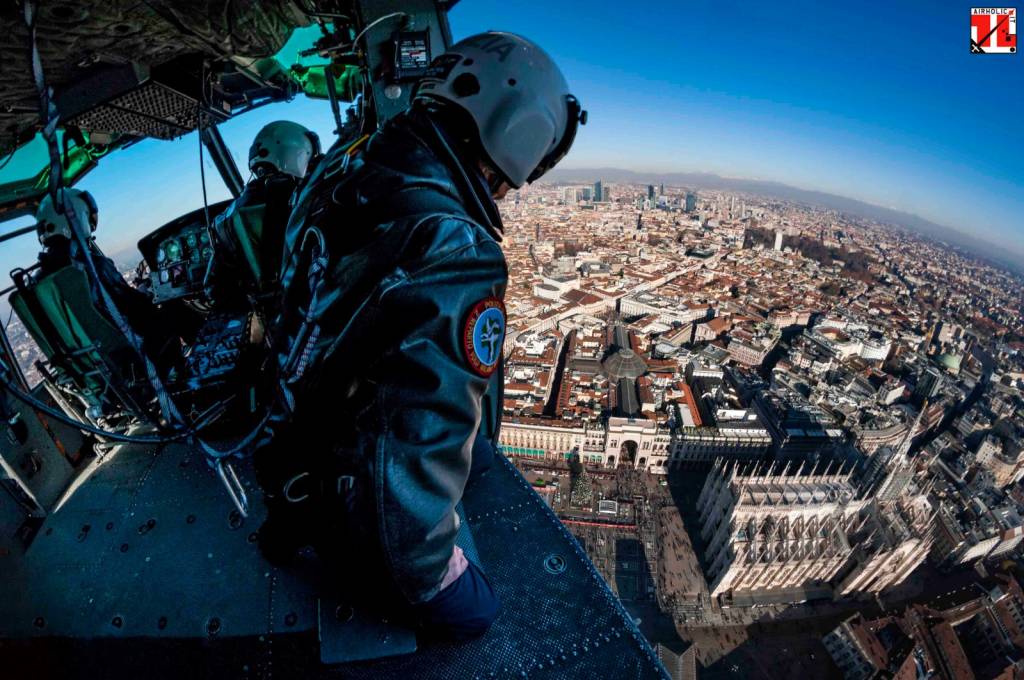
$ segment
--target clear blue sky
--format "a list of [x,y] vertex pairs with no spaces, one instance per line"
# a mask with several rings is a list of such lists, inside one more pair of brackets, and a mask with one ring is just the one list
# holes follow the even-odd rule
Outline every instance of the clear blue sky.
[[[635,2],[503,0],[463,0],[450,14],[455,39],[490,28],[516,31],[538,42],[556,58],[591,116],[564,165],[579,167],[611,166],[639,170],[709,171],[728,176],[767,179],[840,194],[911,212],[1000,244],[1024,259],[1024,55],[969,55],[969,3],[820,3],[688,1]],[[177,215],[201,205],[197,140],[194,134],[173,142],[146,140],[105,160],[78,185],[93,192],[101,207],[100,244],[111,253],[131,246],[138,238]],[[247,147],[262,123],[289,117],[315,128],[329,144],[332,127],[327,103],[301,100],[269,107],[228,122],[221,128],[241,168],[245,168]],[[39,247],[30,236],[4,244],[0,266],[5,273],[11,266],[31,264]],[[206,165],[210,201],[228,197],[208,158]]]
[[1000,244],[1024,256],[1024,55],[970,55],[969,2],[742,2],[715,0],[609,2],[597,0],[463,0],[450,14],[455,37],[489,29],[512,30],[537,41],[558,61],[591,116],[565,166],[713,172],[727,176],[774,180],[848,196],[913,213]]

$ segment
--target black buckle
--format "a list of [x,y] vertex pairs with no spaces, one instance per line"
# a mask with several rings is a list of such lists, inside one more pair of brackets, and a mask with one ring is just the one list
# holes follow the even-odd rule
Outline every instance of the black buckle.
[[[304,471],[292,477],[285,482],[282,488],[282,495],[288,503],[300,503],[308,500],[313,492],[318,490],[321,497],[332,494],[342,498],[355,487],[355,477],[351,475],[338,475],[331,485],[324,484],[322,479],[318,485],[309,471]],[[309,477],[314,486],[308,492],[299,493],[303,490],[294,488],[300,481]]]

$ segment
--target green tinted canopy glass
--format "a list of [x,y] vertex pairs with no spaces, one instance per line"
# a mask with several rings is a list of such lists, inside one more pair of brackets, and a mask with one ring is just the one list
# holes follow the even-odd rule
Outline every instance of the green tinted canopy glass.
[[[50,160],[46,144],[41,133],[37,133],[33,139],[0,161],[0,204],[36,197],[49,188]],[[57,136],[62,158],[62,172],[64,184],[70,186],[93,167],[97,160],[119,146],[116,141],[106,145],[90,143],[88,133],[82,132],[82,144],[65,135],[64,130],[57,130]]]
[[[276,62],[277,66],[287,72],[289,76],[306,96],[324,99],[328,97],[327,80],[330,74],[334,76],[336,93],[342,101],[352,101],[359,91],[360,72],[357,66],[331,65],[330,60],[315,53],[309,53],[320,38],[324,36],[324,30],[317,25],[295,29],[288,41],[269,61]],[[326,25],[330,30],[331,24]]]

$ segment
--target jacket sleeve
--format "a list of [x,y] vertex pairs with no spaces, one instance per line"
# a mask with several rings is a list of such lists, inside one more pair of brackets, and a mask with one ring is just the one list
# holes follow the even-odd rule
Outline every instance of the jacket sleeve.
[[470,356],[474,326],[482,302],[500,309],[500,336],[494,339],[498,314],[489,313],[489,338],[499,364],[504,330],[503,298],[508,274],[500,247],[478,227],[459,220],[447,219],[427,230],[429,237],[413,240],[413,263],[400,270],[378,297],[375,332],[383,354],[370,374],[376,388],[374,419],[378,424],[375,446],[375,493],[378,527],[383,553],[401,593],[413,604],[431,599],[445,575],[458,527],[455,506],[461,499],[470,468],[473,446],[481,421],[481,400],[497,364],[482,364]]

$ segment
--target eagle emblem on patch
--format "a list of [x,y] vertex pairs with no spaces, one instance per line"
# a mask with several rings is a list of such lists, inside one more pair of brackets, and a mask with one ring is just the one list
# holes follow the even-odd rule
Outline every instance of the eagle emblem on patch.
[[504,303],[499,299],[492,296],[477,302],[467,315],[463,330],[463,349],[470,367],[481,376],[489,377],[497,367],[501,357],[506,324]]

